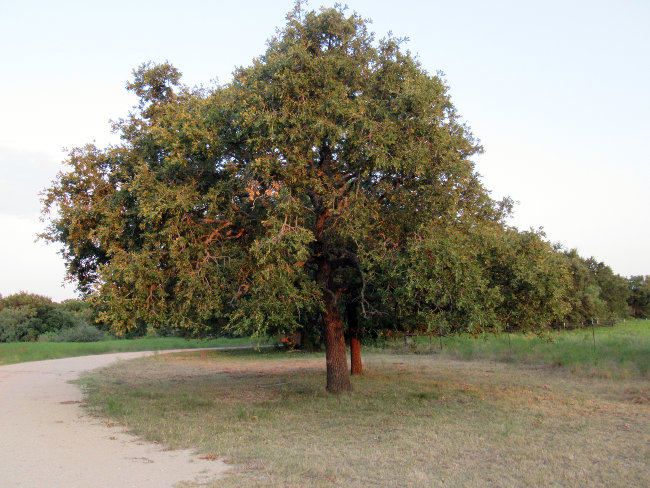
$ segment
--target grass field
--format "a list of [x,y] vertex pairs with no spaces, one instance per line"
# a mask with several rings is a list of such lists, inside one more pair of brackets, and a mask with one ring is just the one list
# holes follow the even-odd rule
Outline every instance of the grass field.
[[82,343],[27,342],[11,343],[0,343],[0,365],[31,361],[117,352],[143,351],[152,350],[181,349],[254,345],[258,343],[248,338],[240,338],[228,339],[224,338],[209,340],[188,340],[181,338],[142,338],[140,339],[127,339]]
[[[544,364],[562,367],[574,372],[609,377],[632,376],[650,377],[650,320],[629,320],[614,327],[599,327],[560,331],[550,331],[549,335],[541,338],[531,334],[511,333],[498,335],[486,334],[475,339],[467,335],[441,338],[435,337],[431,338],[421,336],[408,341],[407,348],[417,352],[439,354],[450,357],[464,359],[486,359],[510,362],[523,362],[533,364]],[[399,341],[392,345],[392,349],[403,349],[403,342]]]
[[[594,345],[581,336],[582,331],[568,333],[566,340],[586,349],[578,355],[558,337],[553,345],[570,352],[552,354],[534,342],[533,353],[522,353],[511,337],[512,352],[504,359],[502,347],[496,343],[490,353],[489,340],[464,344],[462,339],[446,352],[427,352],[428,342],[420,345],[420,354],[396,350],[372,351],[364,355],[365,375],[353,378],[354,393],[336,396],[324,392],[324,355],[272,351],[188,352],[120,363],[80,380],[95,413],[121,423],[140,436],[173,447],[193,447],[198,454],[223,458],[235,466],[232,475],[213,486],[311,487],[532,486],[650,486],[650,385],[643,365],[649,353],[647,323],[635,322],[596,335],[597,347],[618,348],[627,360],[592,364],[594,358],[585,351]],[[481,357],[469,352],[473,346]]]

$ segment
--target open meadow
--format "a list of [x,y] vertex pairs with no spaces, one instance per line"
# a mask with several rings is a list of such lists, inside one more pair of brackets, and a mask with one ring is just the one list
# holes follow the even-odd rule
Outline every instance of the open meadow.
[[437,353],[454,358],[463,359],[485,359],[509,362],[559,366],[571,372],[606,377],[650,376],[650,320],[628,320],[613,327],[587,327],[570,330],[551,330],[539,337],[533,334],[512,333],[495,335],[488,333],[479,336],[474,340],[466,335],[446,337],[418,337],[407,340],[407,348],[413,352],[428,353]]
[[324,354],[274,351],[187,352],[119,363],[81,379],[91,409],[145,438],[172,447],[193,447],[203,456],[224,459],[233,465],[232,475],[213,486],[369,487],[374,486],[650,486],[650,387],[647,364],[650,353],[650,322],[629,321],[618,328],[596,329],[596,348],[586,330],[558,334],[554,343],[536,343],[537,339],[523,337],[450,340],[440,349],[426,343],[413,347],[397,343],[391,347],[364,351],[365,375],[353,378],[355,392],[333,396],[324,392]]

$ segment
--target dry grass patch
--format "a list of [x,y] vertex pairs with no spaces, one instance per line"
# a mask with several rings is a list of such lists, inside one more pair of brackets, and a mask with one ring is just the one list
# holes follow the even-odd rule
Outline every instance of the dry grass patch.
[[432,356],[369,354],[365,359],[366,375],[354,379],[355,393],[337,396],[324,393],[324,360],[323,356],[279,353],[278,352],[185,353],[120,363],[83,380],[97,413],[123,423],[140,436],[174,447],[195,447],[201,455],[216,455],[238,465],[237,474],[215,486],[319,487],[424,486],[650,486],[650,413],[648,382],[643,379],[613,380],[570,375],[555,368],[525,366],[486,361],[462,361]]

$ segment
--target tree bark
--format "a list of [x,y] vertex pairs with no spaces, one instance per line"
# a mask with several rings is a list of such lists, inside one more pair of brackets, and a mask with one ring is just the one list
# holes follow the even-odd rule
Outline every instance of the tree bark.
[[326,390],[331,393],[339,393],[345,391],[353,391],[347,364],[347,355],[342,318],[338,310],[335,298],[329,290],[324,290],[324,298],[326,307],[326,311],[323,317],[325,333],[327,377],[327,383]]
[[363,370],[361,358],[361,347],[358,326],[357,306],[349,302],[346,306],[347,323],[349,332],[350,340],[351,375],[359,375],[363,374]]
[[327,260],[319,262],[316,279],[322,289],[325,308],[323,316],[324,335],[326,350],[326,358],[327,380],[326,390],[331,393],[338,393],[352,390],[347,362],[347,352],[342,318],[337,305],[338,293],[333,292],[330,287],[331,268]]
[[[326,222],[329,216],[329,211],[326,207],[320,211],[316,220],[314,231],[315,243],[314,248],[315,261],[317,265],[316,280],[322,290],[325,309],[323,316],[324,335],[326,350],[326,359],[327,379],[326,390],[331,393],[337,393],[353,390],[347,365],[347,355],[342,316],[339,311],[337,303],[340,292],[333,289],[330,282],[334,268],[331,262],[327,259],[322,238]],[[320,206],[318,201],[315,207]]]

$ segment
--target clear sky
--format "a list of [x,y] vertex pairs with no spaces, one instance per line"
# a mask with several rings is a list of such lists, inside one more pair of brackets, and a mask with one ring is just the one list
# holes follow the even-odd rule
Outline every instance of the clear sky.
[[[518,202],[511,224],[523,229],[543,227],[549,239],[605,262],[621,275],[650,274],[650,150],[650,0],[587,1],[559,0],[529,1],[449,0],[419,1],[349,0],[347,6],[372,21],[378,38],[390,31],[409,40],[407,46],[429,73],[444,72],[457,110],[482,142],[486,153],[476,158],[477,168],[495,198],[509,195]],[[63,167],[64,149],[95,141],[100,146],[114,141],[108,121],[126,115],[136,101],[123,89],[133,69],[145,61],[169,61],[183,72],[185,84],[227,83],[235,66],[247,65],[265,51],[265,42],[285,21],[285,15],[293,6],[293,0],[206,1],[188,0],[35,1],[3,2],[0,8],[0,291],[4,296],[22,290],[48,295],[57,300],[75,296],[73,284],[62,288],[64,266],[55,246],[33,241],[45,225],[39,221],[39,194]],[[310,8],[334,3],[310,1]]]

